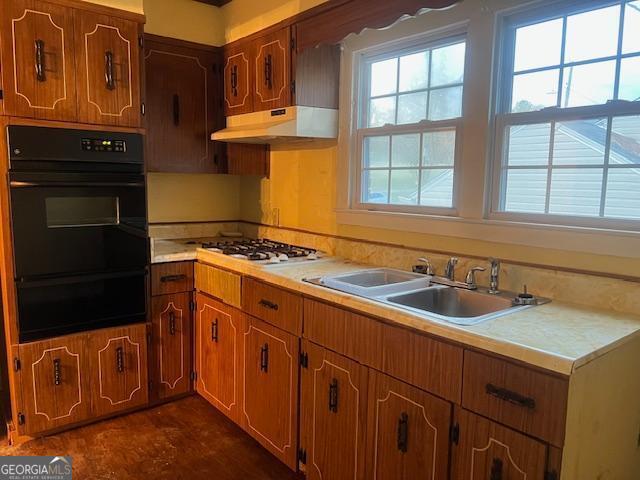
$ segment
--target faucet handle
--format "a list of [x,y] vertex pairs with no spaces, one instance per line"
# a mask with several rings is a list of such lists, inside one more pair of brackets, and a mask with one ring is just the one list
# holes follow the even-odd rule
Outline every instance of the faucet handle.
[[413,273],[419,273],[431,276],[435,275],[434,274],[434,270],[429,259],[425,257],[421,257],[416,261],[423,263],[424,265],[419,264],[412,267]]
[[487,270],[483,267],[472,267],[468,272],[466,278],[466,283],[468,288],[473,289],[477,289],[477,285],[475,277],[475,273],[480,271],[481,272]]

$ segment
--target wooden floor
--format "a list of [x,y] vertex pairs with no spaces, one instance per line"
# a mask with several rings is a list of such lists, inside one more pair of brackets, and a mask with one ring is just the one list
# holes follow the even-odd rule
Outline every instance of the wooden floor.
[[90,425],[49,437],[33,440],[15,447],[0,446],[0,455],[71,455],[73,463],[73,478],[80,480],[178,479],[201,480],[286,480],[303,478],[297,476],[262,448],[244,432],[198,396],[193,396],[154,408]]

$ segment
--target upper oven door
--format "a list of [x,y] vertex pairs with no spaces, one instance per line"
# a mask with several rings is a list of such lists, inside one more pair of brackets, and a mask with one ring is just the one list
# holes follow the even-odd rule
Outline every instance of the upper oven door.
[[35,277],[113,271],[143,267],[148,264],[148,251],[145,184],[143,176],[138,174],[78,174],[44,174],[11,172],[10,177],[11,207],[16,279],[27,280]]

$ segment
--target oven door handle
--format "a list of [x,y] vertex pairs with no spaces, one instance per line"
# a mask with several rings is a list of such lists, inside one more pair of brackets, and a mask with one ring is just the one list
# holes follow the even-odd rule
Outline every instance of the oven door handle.
[[82,275],[76,275],[52,278],[24,277],[16,278],[16,284],[17,288],[29,288],[50,286],[54,285],[71,284],[97,280],[103,280],[148,275],[149,272],[147,268],[139,269],[115,272]]
[[40,182],[18,181],[14,180],[10,182],[10,188],[22,188],[45,187],[143,187],[145,186],[144,182]]

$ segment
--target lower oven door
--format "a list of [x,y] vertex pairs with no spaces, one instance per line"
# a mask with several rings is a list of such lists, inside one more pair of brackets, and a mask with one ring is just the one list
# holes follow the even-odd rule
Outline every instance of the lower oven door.
[[82,273],[92,273],[142,268],[148,264],[148,243],[146,211],[146,190],[143,176],[130,174],[69,174],[15,173],[10,173],[11,210],[15,263],[15,277],[19,280],[29,280],[43,276],[59,276]]
[[95,275],[84,275],[42,280],[16,282],[18,302],[19,338],[21,343],[94,329],[121,325],[146,321],[147,275],[146,269],[141,270]]

